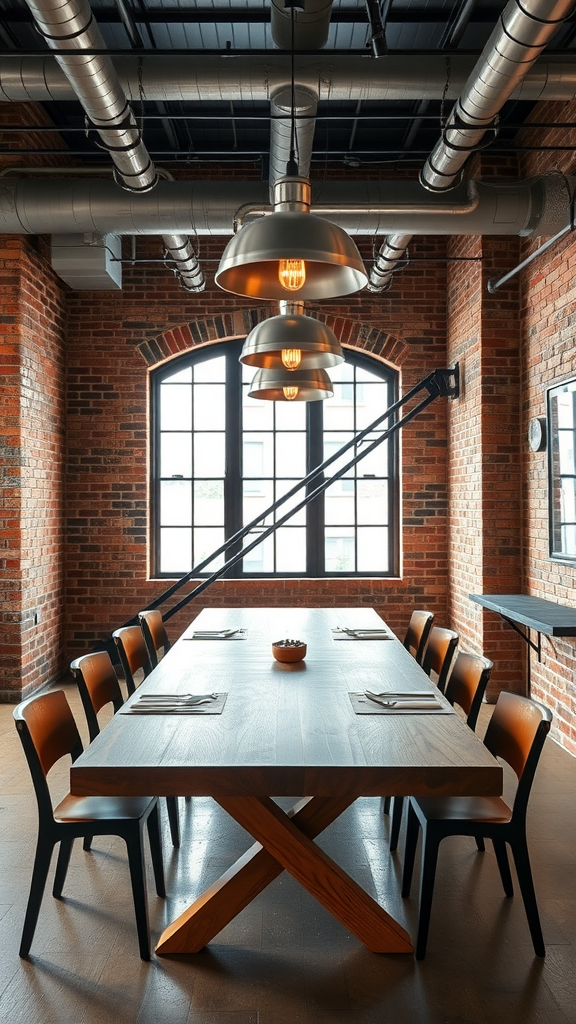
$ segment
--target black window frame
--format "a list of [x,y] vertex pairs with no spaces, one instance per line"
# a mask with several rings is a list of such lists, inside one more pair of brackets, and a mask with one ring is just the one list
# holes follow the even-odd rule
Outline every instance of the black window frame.
[[[159,423],[160,389],[164,380],[190,365],[200,363],[222,355],[226,356],[225,458],[224,501],[225,537],[232,536],[242,525],[243,504],[242,481],[242,366],[238,360],[245,339],[219,342],[187,352],[151,372],[150,387],[151,465],[150,481],[151,572],[154,579],[181,579],[186,573],[160,571],[160,427]],[[306,508],[306,571],[245,572],[241,561],[225,575],[233,579],[330,578],[395,578],[399,572],[400,532],[400,488],[398,433],[381,443],[388,446],[388,571],[325,571],[324,566],[324,494],[318,497]],[[323,402],[306,403],[307,471],[322,462],[323,436]],[[389,386],[390,405],[398,401],[399,375],[392,367],[366,354],[347,349],[345,360],[382,378]],[[241,548],[241,542],[227,548],[225,559],[229,558]],[[307,487],[308,494],[317,487],[320,477]],[[392,421],[384,421],[377,430],[384,430]],[[208,576],[212,570],[209,566],[199,577]],[[353,447],[348,453],[349,460],[355,455]],[[357,544],[357,520],[354,538]],[[281,506],[278,516],[285,510]]]

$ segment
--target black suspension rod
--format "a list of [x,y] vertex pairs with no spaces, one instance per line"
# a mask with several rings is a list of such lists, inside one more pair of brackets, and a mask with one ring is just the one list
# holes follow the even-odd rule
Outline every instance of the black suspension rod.
[[[431,374],[374,423],[379,423],[412,395],[426,387],[430,393],[401,419],[390,426],[363,451],[359,453],[332,476],[324,480],[296,506],[291,509],[247,546],[229,559],[223,565],[204,580],[163,616],[165,621],[169,619],[215,582],[231,568],[293,516],[317,497],[393,434],[399,430],[442,394],[458,394],[458,374],[457,369],[451,373],[456,377],[455,388],[448,389],[445,375],[441,385],[437,378],[438,370]],[[341,457],[342,452],[359,443],[361,439],[373,427],[369,427],[346,445],[334,456],[308,475],[308,479],[315,477],[322,471],[323,466]],[[212,554],[209,558],[211,562],[216,555]],[[255,522],[268,515],[268,511]],[[244,535],[249,529],[244,528]],[[304,479],[299,486],[304,485]],[[293,491],[299,489],[298,485]]]
[[[370,433],[423,389],[435,388],[435,376],[438,371],[434,371],[416,385],[367,427],[326,460],[312,470],[301,480],[249,523],[225,540],[223,544],[153,601],[149,604],[149,608],[156,608],[197,575],[217,557],[229,547],[243,539],[261,521],[277,510],[283,503],[292,497],[303,487],[307,485],[352,447],[362,442],[365,436]],[[136,618],[132,618],[125,625],[133,623]]]

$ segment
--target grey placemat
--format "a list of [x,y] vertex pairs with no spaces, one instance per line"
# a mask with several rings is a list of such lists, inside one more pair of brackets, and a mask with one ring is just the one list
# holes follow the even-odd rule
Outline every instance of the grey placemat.
[[390,707],[384,707],[366,697],[364,693],[354,692],[349,692],[349,697],[355,714],[369,715],[373,714],[380,715],[405,714],[412,715],[447,714],[455,714],[454,708],[447,706],[435,701],[430,701],[430,707],[403,707],[401,703]]
[[217,693],[216,699],[207,704],[178,706],[170,704],[166,706],[154,705],[150,708],[150,701],[138,700],[131,705],[121,708],[119,714],[129,714],[134,716],[151,715],[217,715],[222,713],[227,700],[228,692]]
[[352,635],[334,627],[331,631],[333,635],[333,640],[349,640],[354,641],[363,640],[394,640],[398,638],[390,631],[384,628],[381,631],[375,632],[370,631],[365,633],[359,630],[357,635]]
[[246,630],[239,630],[228,636],[217,633],[204,633],[201,631],[191,631],[187,630],[182,636],[181,639],[186,640],[216,640],[220,641],[241,640],[245,640],[247,636]]

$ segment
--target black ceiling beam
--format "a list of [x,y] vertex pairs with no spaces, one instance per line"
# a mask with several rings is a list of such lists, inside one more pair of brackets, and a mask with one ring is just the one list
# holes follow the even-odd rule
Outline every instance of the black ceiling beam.
[[[270,8],[236,9],[225,10],[213,8],[167,9],[157,8],[144,11],[135,10],[131,12],[134,23],[155,25],[171,24],[270,24]],[[386,24],[421,23],[432,24],[445,23],[450,12],[443,6],[414,5],[409,8],[396,8],[393,4],[386,17]],[[335,24],[367,24],[365,8],[353,9],[333,8],[330,21]],[[123,21],[117,9],[108,8],[93,10],[99,25],[118,24]],[[492,7],[477,7],[471,23],[495,24],[499,13]],[[31,24],[31,16],[29,11],[22,9],[3,13],[2,24]]]

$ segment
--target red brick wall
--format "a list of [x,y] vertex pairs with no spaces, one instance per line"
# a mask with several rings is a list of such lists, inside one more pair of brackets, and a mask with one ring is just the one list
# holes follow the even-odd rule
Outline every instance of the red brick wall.
[[63,545],[64,373],[64,310],[60,282],[47,267],[45,259],[28,240],[3,238],[0,250],[1,309],[0,318],[0,349],[2,401],[2,453],[3,499],[1,525],[0,579],[2,588],[0,683],[0,699],[16,700],[56,677],[62,668],[64,633]]
[[[203,241],[203,256],[209,282],[204,294],[187,295],[164,269],[146,262],[125,270],[122,293],[68,293],[67,500],[66,591],[67,618],[67,657],[77,656],[115,628],[165,588],[166,583],[148,580],[147,484],[148,462],[148,369],[142,356],[165,353],[157,339],[174,348],[188,344],[190,323],[196,325],[191,335],[201,341],[215,318],[254,305],[220,291],[210,283],[222,246],[221,240]],[[404,568],[402,580],[221,581],[169,626],[174,636],[204,604],[289,604],[297,601],[314,605],[370,604],[379,608],[394,627],[403,632],[414,604],[433,608],[440,621],[446,621],[446,401],[440,400],[402,433],[403,459]],[[407,344],[386,341],[384,355],[400,365],[404,391],[446,360],[445,333],[444,264],[424,261],[444,257],[443,240],[414,244],[414,261],[390,292],[371,297],[368,293],[339,302],[322,303],[321,308],[344,341],[354,336],[360,346],[381,354],[382,338],[399,337]],[[160,243],[156,240],[139,240],[138,256],[159,256]]]

